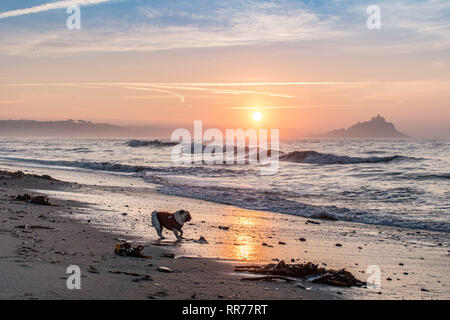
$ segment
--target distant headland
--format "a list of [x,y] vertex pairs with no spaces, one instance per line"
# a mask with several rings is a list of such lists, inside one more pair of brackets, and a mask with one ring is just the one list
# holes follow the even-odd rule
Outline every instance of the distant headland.
[[381,116],[377,114],[377,117],[373,117],[370,121],[360,122],[346,129],[341,129],[330,131],[321,136],[323,137],[342,138],[404,138],[408,136],[402,133],[397,130],[393,123],[387,121]]
[[79,120],[51,121],[19,120],[0,120],[0,137],[74,137],[95,138],[126,137],[130,138],[155,136],[156,137],[170,135],[172,129],[168,127],[158,126],[121,126],[104,123],[94,123],[89,121]]

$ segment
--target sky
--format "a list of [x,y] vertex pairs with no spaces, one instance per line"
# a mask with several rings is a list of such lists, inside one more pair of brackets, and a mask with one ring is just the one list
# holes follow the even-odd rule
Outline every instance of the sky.
[[[204,0],[180,1],[124,0],[66,0],[62,1],[2,0],[0,4],[0,119],[21,119],[54,120],[79,119],[125,125],[168,125],[176,127],[192,126],[193,120],[202,120],[206,126],[222,128],[252,127],[279,128],[281,135],[288,133],[300,136],[346,127],[380,114],[408,135],[420,137],[450,137],[450,0],[397,0],[363,1],[347,0],[307,1],[285,0],[254,1],[232,0],[224,1]],[[379,5],[382,28],[370,30],[367,26],[369,5]],[[66,23],[71,14],[65,10],[76,3],[80,8],[81,29],[68,29]],[[262,113],[262,120],[257,123],[251,118],[255,111]]]

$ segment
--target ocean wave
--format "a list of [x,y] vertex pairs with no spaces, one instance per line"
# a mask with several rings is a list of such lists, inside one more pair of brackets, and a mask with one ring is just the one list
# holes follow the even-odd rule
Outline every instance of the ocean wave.
[[408,174],[403,176],[403,178],[414,180],[446,180],[450,179],[450,173],[438,173],[434,174],[422,173],[414,173],[412,174]]
[[82,147],[78,147],[80,148],[75,148],[68,150],[68,151],[76,153],[92,153],[93,151],[88,148]]
[[138,140],[134,139],[127,142],[126,143],[127,146],[134,147],[167,147],[174,146],[180,144],[177,142],[169,141],[151,140]]
[[351,164],[374,163],[384,163],[403,160],[419,160],[415,158],[398,155],[382,157],[357,157],[343,156],[331,154],[322,153],[314,151],[294,151],[280,156],[280,161],[284,161],[298,163],[323,164]]
[[76,168],[119,173],[143,173],[145,172],[169,175],[194,175],[198,177],[237,177],[252,173],[254,170],[244,169],[232,169],[219,167],[205,166],[160,166],[162,167],[150,166],[132,165],[109,162],[74,161],[58,160],[45,160],[21,158],[4,157],[0,157],[0,159],[19,162],[41,164],[41,165],[52,166]]
[[268,211],[305,217],[309,218],[344,221],[398,227],[446,232],[450,232],[450,223],[441,221],[417,220],[384,212],[372,212],[361,210],[357,210],[330,205],[322,206],[314,205],[301,202],[298,196],[287,192],[280,192],[260,190],[251,190],[243,188],[238,188],[214,186],[199,186],[188,184],[173,182],[163,177],[155,176],[147,176],[146,181],[157,184],[157,190],[164,194],[197,199],[254,210]]

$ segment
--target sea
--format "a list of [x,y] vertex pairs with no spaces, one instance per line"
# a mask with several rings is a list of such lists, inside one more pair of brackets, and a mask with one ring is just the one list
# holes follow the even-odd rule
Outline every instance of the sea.
[[159,193],[192,198],[254,210],[270,211],[279,214],[357,222],[366,224],[383,225],[450,233],[450,139],[310,139],[282,140],[279,144],[280,158],[278,171],[272,175],[261,175],[260,164],[177,164],[172,161],[171,154],[175,144],[166,140],[92,139],[54,138],[13,139],[2,138],[0,142],[0,169],[19,168],[26,170],[53,172],[68,181],[76,181],[80,176],[87,177],[85,183],[95,185],[106,176],[112,177],[108,182],[114,184],[115,177],[125,176],[155,188]]

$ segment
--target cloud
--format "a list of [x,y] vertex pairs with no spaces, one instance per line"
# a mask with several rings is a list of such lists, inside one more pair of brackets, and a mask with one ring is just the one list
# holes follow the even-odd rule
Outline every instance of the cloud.
[[111,0],[64,0],[62,1],[52,2],[28,8],[13,10],[0,13],[0,19],[36,13],[52,10],[68,8],[68,7],[76,5],[81,6],[86,5],[90,5],[102,3],[110,1]]
[[[178,98],[181,103],[189,107],[193,107],[187,103],[185,96],[178,92],[191,91],[214,94],[221,94],[242,95],[246,94],[253,95],[262,95],[275,97],[294,98],[294,96],[263,91],[229,89],[230,86],[242,87],[243,86],[261,86],[261,84],[253,83],[235,83],[237,84],[229,83],[225,84],[217,83],[150,83],[126,82],[122,83],[116,82],[98,82],[94,83],[46,83],[12,84],[6,85],[12,87],[65,87],[76,88],[95,89],[109,87],[140,91],[149,91],[168,94],[169,95]],[[273,83],[273,85],[279,86],[281,83]],[[134,96],[135,99],[143,98],[142,96],[138,97]],[[302,84],[309,84],[308,82],[302,82]],[[218,88],[220,87],[225,87],[228,89]]]
[[[117,8],[110,6],[92,21],[83,24],[90,27],[70,34],[60,26],[56,29],[47,29],[31,31],[25,25],[3,33],[0,39],[0,53],[16,56],[31,56],[64,55],[97,52],[147,52],[191,48],[217,48],[234,46],[261,45],[283,43],[301,43],[304,50],[344,52],[365,53],[406,53],[426,51],[437,51],[450,49],[450,27],[448,20],[450,13],[450,0],[418,1],[406,0],[392,1],[380,0],[382,19],[382,29],[377,31],[367,31],[365,20],[367,4],[335,1],[326,6],[296,1],[245,1],[231,0],[223,3],[174,1],[150,6],[128,1],[126,8],[118,13]],[[105,2],[113,0],[65,0],[25,9],[16,10],[0,13],[0,18],[62,8],[74,3],[84,5]]]
[[[450,1],[446,0],[432,0],[426,1],[404,0],[379,0],[376,4],[380,6],[381,12],[381,30],[361,32],[356,40],[360,45],[355,48],[351,48],[356,52],[367,52],[369,49],[375,53],[398,53],[427,52],[446,50],[450,49],[450,26],[449,22],[450,10]],[[349,6],[348,12],[348,16],[352,17],[356,17],[367,8],[367,2],[365,5]]]
[[19,104],[29,102],[26,100],[0,100],[0,104]]
[[303,106],[256,106],[254,107],[231,107],[226,109],[231,110],[259,110],[276,109],[296,109],[303,108]]
[[[68,35],[68,31],[61,28],[46,31],[32,32],[23,28],[3,35],[0,41],[0,53],[11,55],[43,55],[66,54],[89,52],[146,52],[190,48],[209,48],[231,46],[253,45],[278,42],[323,39],[338,39],[343,36],[341,31],[334,27],[335,20],[334,16],[322,16],[295,3],[285,6],[285,2],[281,3],[268,2],[264,4],[253,1],[234,1],[224,7],[216,8],[189,8],[183,11],[183,7],[173,9],[167,8],[162,9],[133,7],[130,5],[126,12],[136,17],[134,21],[112,17],[105,11],[97,18],[107,21],[115,21],[114,25],[98,23],[95,27],[91,23],[89,29],[83,29],[78,32]],[[88,21],[83,25],[89,25]]]
[[[133,90],[148,91],[152,91],[161,93],[165,93],[176,97],[179,98],[181,103],[185,103],[186,101],[185,97],[182,95],[172,91],[155,88],[152,87],[144,88],[136,86],[120,86],[121,88]],[[187,106],[191,107],[190,105]]]

